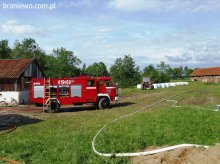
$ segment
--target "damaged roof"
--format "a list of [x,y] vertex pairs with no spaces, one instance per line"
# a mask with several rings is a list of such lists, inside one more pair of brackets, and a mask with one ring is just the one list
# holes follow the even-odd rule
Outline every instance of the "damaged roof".
[[202,68],[196,69],[188,76],[192,77],[196,77],[195,76],[199,77],[200,76],[220,76],[220,67],[213,67],[211,68]]
[[21,73],[23,73],[28,66],[35,60],[33,59],[0,59],[0,78],[17,78],[19,77]]

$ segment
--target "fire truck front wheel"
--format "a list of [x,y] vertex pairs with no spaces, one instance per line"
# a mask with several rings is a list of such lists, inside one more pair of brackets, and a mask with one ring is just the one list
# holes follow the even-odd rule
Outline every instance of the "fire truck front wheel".
[[100,99],[98,105],[99,108],[101,109],[105,109],[110,107],[110,102],[108,98],[104,97]]

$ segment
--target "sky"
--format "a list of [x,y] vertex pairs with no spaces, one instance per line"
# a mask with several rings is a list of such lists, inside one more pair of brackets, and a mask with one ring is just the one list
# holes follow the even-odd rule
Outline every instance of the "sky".
[[[138,66],[142,69],[150,64],[156,65],[163,61],[173,67],[186,66],[193,68],[220,66],[220,0],[119,0],[25,0],[0,0],[0,40],[5,39],[9,40],[11,48],[15,40],[21,41],[25,38],[34,38],[39,45],[45,52],[49,54],[58,47],[63,47],[74,52],[77,57],[84,63],[89,65],[95,62],[104,62],[109,68],[117,58],[130,54]],[[21,5],[39,5],[34,8],[26,8]],[[40,8],[44,3],[52,8]]]

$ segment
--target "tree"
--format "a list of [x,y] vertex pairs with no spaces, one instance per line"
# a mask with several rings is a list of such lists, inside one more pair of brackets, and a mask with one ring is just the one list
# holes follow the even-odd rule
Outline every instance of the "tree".
[[151,76],[155,71],[156,73],[156,70],[152,64],[150,64],[150,65],[144,68],[143,72],[143,76],[151,77]]
[[166,75],[168,72],[170,67],[168,63],[167,65],[164,61],[161,61],[160,64],[157,65],[157,69],[161,72],[165,73]]
[[170,79],[169,75],[164,73],[165,72],[159,72],[159,74],[156,82],[159,83],[169,82],[170,80]]
[[82,68],[80,70],[80,74],[83,75],[87,75],[86,71],[87,69],[86,63],[84,63]]
[[136,65],[133,58],[129,55],[125,55],[124,58],[118,58],[116,59],[114,64],[111,66],[110,70],[110,74],[114,81],[118,83],[120,87],[130,87],[135,85],[139,83],[141,78],[140,72],[138,67],[135,67]]
[[182,67],[175,67],[177,68],[173,68],[173,79],[183,78],[182,77]]
[[46,55],[45,58],[45,65],[44,72],[47,77],[57,77],[57,74],[58,72],[56,68],[57,68],[57,59],[53,56]]
[[96,77],[101,76],[107,76],[109,75],[106,65],[102,62],[96,63],[96,62],[91,65],[87,67],[86,72],[88,75],[91,75]]
[[169,67],[167,71],[168,76],[171,78],[173,77],[173,68]]
[[42,69],[44,69],[45,63],[45,53],[39,46],[33,38],[25,38],[27,39],[23,39],[22,42],[19,42],[17,39],[14,44],[14,49],[12,51],[12,57],[16,59],[20,59],[33,58],[37,59],[37,60],[40,65]]
[[46,57],[47,59],[47,66],[46,68],[47,76],[54,77],[70,77],[77,76],[80,74],[80,70],[77,66],[81,63],[80,59],[77,58],[72,51],[66,50],[66,49],[62,47],[60,48],[54,49],[52,55],[48,57]]
[[158,66],[157,64],[157,69],[159,73],[158,74],[158,81],[156,82],[163,82],[161,83],[166,82],[170,81],[170,70],[171,70],[169,65],[167,64],[163,61],[162,60]]
[[184,73],[186,78],[190,77],[189,76],[193,71],[193,69],[189,68],[186,66],[184,68]]
[[157,82],[158,82],[158,75],[159,73],[157,69],[151,64],[150,65],[144,68],[142,76],[145,77],[150,77],[152,81]]
[[142,76],[145,76],[150,77],[153,82],[157,83],[161,83],[170,81],[170,77],[172,74],[172,69],[169,65],[162,61],[161,60],[160,64],[157,65],[157,68],[156,68],[151,64],[148,66],[144,68]]
[[9,59],[11,58],[10,54],[11,56],[11,49],[8,45],[8,40],[1,40],[0,43],[0,59]]

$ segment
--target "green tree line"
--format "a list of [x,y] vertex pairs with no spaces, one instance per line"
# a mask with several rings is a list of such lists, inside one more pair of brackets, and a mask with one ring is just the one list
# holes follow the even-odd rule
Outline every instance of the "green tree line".
[[134,60],[130,55],[126,55],[122,58],[117,58],[114,62],[114,64],[110,67],[109,72],[104,62],[96,62],[88,66],[85,64],[83,64],[82,68],[80,67],[81,61],[74,53],[74,52],[63,47],[61,47],[54,49],[51,54],[47,54],[38,44],[33,38],[26,38],[21,41],[15,40],[13,48],[10,47],[8,40],[0,40],[0,59],[18,59],[35,58],[38,62],[47,77],[72,77],[81,75],[100,76],[111,76],[115,82],[116,82],[122,87],[127,87],[134,86],[141,82],[142,77],[149,77],[155,82],[167,82],[173,79],[180,79],[187,78],[192,71],[193,70],[187,67],[179,67],[171,68],[169,65],[162,61],[156,66],[151,64],[147,66],[141,72]]

